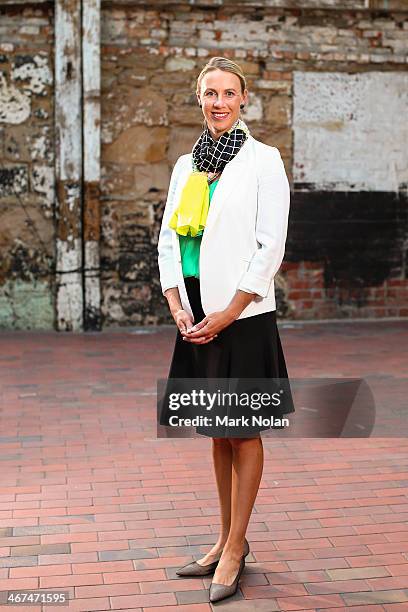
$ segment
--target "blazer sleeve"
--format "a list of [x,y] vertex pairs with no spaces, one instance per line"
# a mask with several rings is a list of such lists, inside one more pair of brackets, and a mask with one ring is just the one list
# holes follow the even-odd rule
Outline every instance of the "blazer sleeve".
[[168,227],[170,219],[174,206],[174,199],[178,177],[181,166],[181,160],[183,156],[180,156],[174,166],[170,179],[169,187],[158,240],[158,261],[160,280],[163,295],[167,289],[178,286],[175,264],[175,260],[173,252],[173,238],[172,234],[174,230]]
[[252,257],[248,269],[241,280],[238,289],[250,293],[254,293],[263,298],[267,295],[272,281],[282,262],[285,250],[290,202],[290,188],[283,161],[279,151],[276,147],[268,147],[267,155],[263,156],[263,164],[259,167],[258,178],[258,193],[256,226],[255,230],[258,249]]

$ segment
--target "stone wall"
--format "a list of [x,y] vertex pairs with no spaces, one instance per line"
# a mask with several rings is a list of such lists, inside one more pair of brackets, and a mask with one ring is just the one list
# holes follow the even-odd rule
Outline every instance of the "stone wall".
[[[406,266],[408,165],[403,117],[407,110],[408,9],[405,2],[353,1],[243,1],[162,3],[102,2],[101,71],[102,78],[101,171],[101,259],[102,321],[103,327],[170,322],[158,282],[156,244],[172,165],[180,154],[188,152],[200,132],[202,119],[194,94],[196,75],[212,55],[225,55],[239,62],[247,74],[251,99],[243,115],[255,137],[280,149],[291,184],[292,198],[289,232],[285,262],[277,278],[279,313],[291,318],[407,316],[408,287]],[[53,52],[53,3],[24,6],[1,4],[0,47],[0,233],[1,255],[0,280],[0,328],[51,328],[55,319],[54,193]],[[27,215],[35,225],[26,224]]]
[[244,116],[256,138],[280,148],[292,186],[292,204],[287,251],[284,265],[278,280],[280,313],[293,318],[406,316],[408,291],[404,263],[407,233],[406,200],[407,171],[406,132],[400,118],[406,113],[408,26],[407,14],[358,11],[307,11],[247,6],[231,2],[220,8],[194,8],[186,5],[147,11],[137,8],[105,9],[103,17],[103,232],[104,312],[107,324],[168,321],[166,304],[161,297],[156,273],[155,246],[171,166],[179,155],[188,151],[200,132],[201,118],[194,94],[196,74],[211,55],[225,55],[237,60],[247,74],[250,92],[249,106]]
[[53,11],[48,8],[30,9],[10,7],[0,8],[0,259],[0,328],[52,328],[54,323],[53,286],[55,275],[54,236],[54,146],[52,50],[53,46]]

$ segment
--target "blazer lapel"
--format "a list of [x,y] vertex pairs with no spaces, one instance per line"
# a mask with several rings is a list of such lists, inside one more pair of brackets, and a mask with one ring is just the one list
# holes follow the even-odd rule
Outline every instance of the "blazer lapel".
[[[204,233],[214,224],[226,199],[230,196],[234,188],[239,187],[239,181],[249,160],[249,151],[253,138],[250,134],[247,139],[235,157],[225,166],[211,200],[207,218],[206,227]],[[182,190],[192,169],[191,160],[191,154],[187,159],[178,179],[178,185],[175,196],[174,209],[177,207]],[[177,258],[180,260],[179,252],[179,243],[176,232],[174,232],[174,243],[176,247]]]
[[206,227],[204,233],[210,229],[214,224],[226,199],[230,196],[234,188],[239,188],[239,181],[246,164],[248,162],[250,142],[251,136],[249,136],[237,154],[225,167],[222,173],[211,200],[207,218]]

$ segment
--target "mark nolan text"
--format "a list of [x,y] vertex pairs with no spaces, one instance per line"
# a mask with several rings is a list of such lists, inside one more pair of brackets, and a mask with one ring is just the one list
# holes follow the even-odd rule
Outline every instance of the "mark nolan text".
[[289,426],[289,420],[285,418],[264,417],[257,415],[252,415],[250,418],[242,416],[237,418],[215,416],[215,418],[201,415],[191,418],[183,418],[173,414],[169,419],[169,425],[177,427],[209,427],[213,426],[244,427],[265,426],[269,427],[276,426]]

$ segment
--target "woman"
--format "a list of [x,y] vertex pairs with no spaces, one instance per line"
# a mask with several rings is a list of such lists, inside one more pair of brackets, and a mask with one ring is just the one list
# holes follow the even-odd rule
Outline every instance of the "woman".
[[[276,309],[273,279],[282,262],[286,237],[290,195],[288,182],[279,150],[254,139],[240,116],[248,98],[245,76],[237,64],[225,58],[213,57],[198,76],[196,96],[204,117],[204,130],[190,153],[178,158],[173,170],[158,243],[158,260],[162,290],[178,330],[168,379],[195,378],[288,378],[276,323]],[[213,429],[202,427],[196,431],[212,436],[213,459],[221,512],[221,527],[217,542],[205,556],[176,571],[181,576],[202,576],[215,572],[210,589],[210,602],[218,601],[235,593],[249,547],[245,535],[261,479],[263,464],[263,448],[259,430],[255,435],[237,434],[229,436],[228,430],[220,435],[212,435]],[[291,396],[280,413],[294,412]]]

